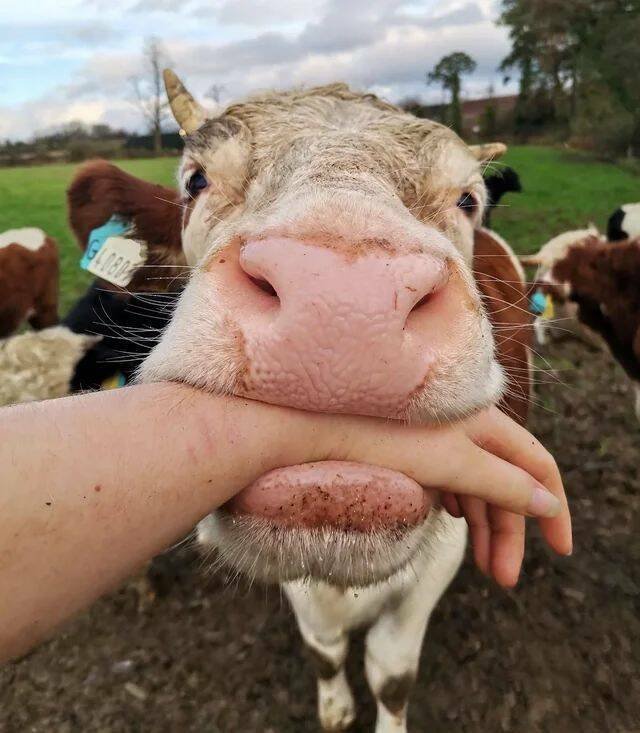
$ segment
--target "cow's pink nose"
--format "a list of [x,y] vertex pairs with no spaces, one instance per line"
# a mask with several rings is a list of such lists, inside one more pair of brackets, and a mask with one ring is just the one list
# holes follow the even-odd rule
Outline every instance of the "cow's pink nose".
[[430,370],[455,325],[461,303],[470,299],[452,296],[449,267],[445,259],[423,253],[394,255],[381,250],[350,255],[327,247],[276,237],[244,243],[239,255],[239,268],[231,279],[220,280],[219,287],[226,291],[230,315],[242,332],[246,363],[242,390],[245,395],[268,402],[319,411],[395,416],[404,414],[413,393],[424,385]]

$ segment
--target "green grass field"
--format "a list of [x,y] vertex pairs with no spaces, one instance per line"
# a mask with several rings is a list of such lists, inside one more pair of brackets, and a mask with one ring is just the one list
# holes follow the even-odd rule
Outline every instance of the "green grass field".
[[[621,203],[640,200],[640,177],[612,164],[597,162],[588,157],[549,148],[530,146],[515,146],[501,162],[512,165],[519,173],[524,187],[523,193],[506,195],[493,217],[493,225],[519,253],[532,252],[553,235],[567,229],[581,228],[591,221],[603,228],[609,214]],[[0,230],[24,226],[39,226],[56,238],[60,246],[62,264],[61,287],[61,306],[63,313],[85,288],[90,279],[78,266],[80,251],[69,230],[66,219],[65,191],[77,166],[61,165],[26,168],[0,169]],[[177,159],[163,158],[154,160],[114,161],[130,173],[170,186],[173,182]]]

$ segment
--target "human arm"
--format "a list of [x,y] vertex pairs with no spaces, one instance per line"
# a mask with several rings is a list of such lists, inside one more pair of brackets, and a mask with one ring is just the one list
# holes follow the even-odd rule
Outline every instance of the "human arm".
[[[541,486],[532,477],[538,471],[529,453],[543,455],[535,445],[529,445],[529,434],[494,411],[451,428],[410,427],[379,419],[312,414],[235,398],[216,397],[181,385],[155,384],[14,407],[0,411],[0,647],[0,660],[19,654],[68,617],[116,585],[153,556],[186,534],[200,519],[264,473],[278,467],[331,458],[383,465],[406,473],[425,486],[444,488],[460,496],[472,494],[512,512],[548,514],[556,512],[552,504],[530,507],[532,496],[544,499]],[[563,511],[554,519],[545,520],[542,528],[554,550],[565,553],[570,545],[570,533],[562,485],[551,480],[549,488],[559,494]],[[477,445],[483,436],[498,434],[504,460]],[[510,463],[512,457],[532,473]]]

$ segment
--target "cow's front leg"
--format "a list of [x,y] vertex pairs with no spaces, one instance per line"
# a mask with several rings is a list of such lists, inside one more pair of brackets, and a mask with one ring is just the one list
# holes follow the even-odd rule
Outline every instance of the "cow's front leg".
[[378,618],[367,634],[365,660],[367,680],[377,702],[377,714],[376,733],[406,733],[406,718],[408,701],[418,668],[423,639],[432,611],[459,568],[464,552],[466,541],[466,526],[463,520],[456,520],[444,515],[439,537],[435,540],[431,552],[414,565],[414,572],[408,573],[406,585],[396,594],[395,599]]
[[344,665],[348,653],[349,637],[329,601],[322,593],[312,590],[308,585],[288,583],[284,587],[294,610],[301,635],[315,668],[317,676],[318,714],[322,728],[326,731],[342,731],[347,729],[355,719],[355,702],[345,674]]
[[366,655],[365,659],[367,680],[376,699],[377,707],[376,733],[405,733],[407,706],[409,697],[417,672],[423,639],[431,610],[417,607],[413,607],[410,613],[397,609],[384,613],[369,631],[366,638]]

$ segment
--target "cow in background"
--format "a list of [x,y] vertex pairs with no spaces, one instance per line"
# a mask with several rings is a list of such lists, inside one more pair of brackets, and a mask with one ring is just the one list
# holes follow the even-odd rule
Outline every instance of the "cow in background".
[[573,335],[593,345],[601,346],[599,340],[594,338],[594,334],[582,327],[577,317],[577,306],[563,295],[562,290],[553,279],[552,270],[555,263],[565,257],[571,246],[583,246],[589,242],[603,242],[604,238],[593,224],[587,228],[564,232],[554,237],[541,247],[537,253],[530,255],[523,255],[518,258],[523,266],[536,267],[532,292],[537,290],[547,295],[551,305],[536,317],[534,326],[537,342],[542,345],[547,342],[549,332],[561,336]]
[[76,174],[67,192],[69,223],[83,252],[86,248],[90,233],[116,215],[131,224],[131,233],[127,235],[146,244],[147,258],[144,266],[136,271],[129,286],[125,289],[103,280],[96,279],[63,320],[63,324],[76,333],[95,334],[102,337],[77,365],[71,385],[73,391],[99,389],[105,382],[118,376],[125,385],[131,381],[137,368],[156,342],[159,334],[169,321],[186,274],[180,241],[182,206],[175,190],[138,179],[104,160],[94,160],[82,166]]
[[607,239],[610,241],[622,241],[635,238],[640,236],[640,203],[629,203],[623,205],[612,213],[608,220],[607,229]]
[[511,192],[519,193],[523,190],[518,173],[512,168],[508,166],[503,166],[496,172],[484,177],[485,185],[487,189],[487,203],[483,218],[483,225],[489,229],[491,226],[491,216],[495,207],[498,206],[500,201],[505,194]]
[[553,282],[559,285],[567,302],[574,304],[580,323],[604,340],[612,354],[631,380],[634,386],[636,415],[640,421],[640,238],[618,242],[604,242],[590,237],[569,248],[565,255],[554,263],[550,272]]
[[8,336],[18,329],[24,322],[28,322],[34,329],[42,329],[56,324],[58,320],[58,287],[59,267],[58,250],[55,241],[39,228],[23,228],[10,230],[0,233],[0,338]]

